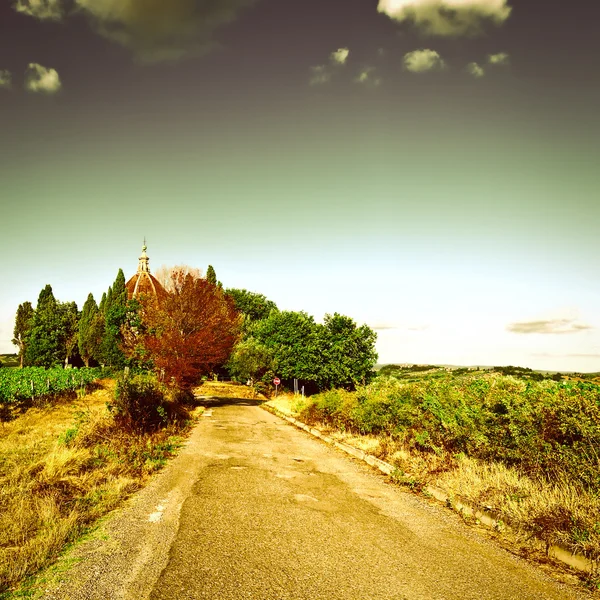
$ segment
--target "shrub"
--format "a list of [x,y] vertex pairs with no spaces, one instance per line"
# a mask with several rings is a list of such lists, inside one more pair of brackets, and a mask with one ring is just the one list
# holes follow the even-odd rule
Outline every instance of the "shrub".
[[168,403],[161,387],[154,376],[148,375],[138,375],[131,377],[123,377],[117,381],[114,404],[109,406],[109,410],[113,413],[114,419],[119,425],[132,429],[138,429],[146,431],[158,428],[161,424],[165,424],[168,420]]
[[452,455],[463,453],[468,456],[516,467],[528,475],[556,482],[565,476],[591,490],[600,488],[600,386],[583,382],[528,381],[509,376],[490,374],[456,379],[451,376],[414,382],[399,381],[393,378],[379,377],[375,382],[352,393],[339,390],[334,390],[311,397],[301,414],[307,422],[321,422],[329,426],[362,434],[390,434],[411,447],[437,453],[443,449]]

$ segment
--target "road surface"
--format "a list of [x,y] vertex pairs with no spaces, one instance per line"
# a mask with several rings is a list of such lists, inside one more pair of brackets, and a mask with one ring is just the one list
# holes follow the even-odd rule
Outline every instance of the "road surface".
[[384,477],[262,409],[251,400],[207,400],[207,411],[180,455],[126,507],[108,520],[97,537],[75,549],[74,557],[82,559],[61,576],[63,581],[48,586],[44,598],[66,600],[183,600],[201,599],[312,600],[392,600],[525,600],[590,598],[584,591],[555,582],[537,568],[513,556],[473,532],[452,513],[387,483]]

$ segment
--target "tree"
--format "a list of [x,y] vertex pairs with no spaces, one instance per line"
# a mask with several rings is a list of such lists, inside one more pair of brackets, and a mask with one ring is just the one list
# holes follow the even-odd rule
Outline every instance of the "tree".
[[366,325],[357,327],[354,321],[349,317],[336,313],[332,315],[325,315],[324,322],[319,328],[320,341],[319,345],[322,357],[322,367],[319,380],[320,387],[325,388],[340,387],[353,388],[360,383],[365,383],[371,378],[378,356],[375,349],[376,333]]
[[99,358],[104,328],[104,320],[92,294],[90,293],[87,298],[82,310],[82,314],[79,322],[77,342],[80,355],[86,367],[89,367],[90,360]]
[[14,329],[12,343],[19,348],[20,367],[23,368],[26,345],[26,341],[32,326],[34,314],[34,309],[30,302],[27,301],[22,304],[20,304],[17,310]]
[[318,345],[317,327],[313,317],[303,312],[283,311],[271,311],[268,318],[257,321],[250,329],[250,333],[258,342],[271,351],[273,358],[273,367],[281,378],[291,380],[295,378],[307,381],[317,381],[320,368],[320,355]]
[[104,330],[101,344],[100,353],[103,362],[111,366],[122,367],[125,363],[125,356],[121,347],[123,340],[121,329],[126,320],[127,314],[127,306],[128,296],[125,284],[124,272],[120,268],[116,278],[112,287],[109,287],[104,305]]
[[206,278],[207,281],[213,285],[217,285],[217,280],[216,273],[212,265],[209,265],[207,269]]
[[251,384],[260,379],[272,369],[273,356],[271,351],[254,338],[249,337],[236,345],[226,366],[230,374],[237,379],[244,381],[250,380]]
[[272,301],[267,299],[264,295],[243,289],[230,288],[225,291],[233,300],[237,311],[241,312],[244,316],[247,324],[262,319],[266,319],[273,310],[278,311],[276,304]]
[[358,327],[351,318],[337,314],[325,316],[324,325],[317,324],[312,317],[303,312],[280,311],[271,311],[268,318],[254,322],[249,329],[249,335],[270,351],[272,358],[272,367],[283,380],[299,379],[319,389],[338,387],[352,388],[361,383],[365,383],[370,377],[377,358],[375,347],[376,334],[366,325]]
[[79,318],[77,306],[75,302],[68,302],[66,303],[58,303],[57,307],[59,312],[61,324],[61,329],[60,333],[61,339],[61,345],[64,349],[64,360],[65,366],[69,364],[74,356],[78,351],[78,334]]
[[25,357],[25,362],[33,366],[51,367],[61,363],[64,356],[64,348],[62,336],[62,320],[59,308],[50,285],[46,285],[39,294],[38,301],[31,324],[31,328],[26,338]]
[[240,319],[231,300],[217,287],[202,278],[192,276],[189,271],[176,266],[171,272],[169,284],[171,290],[158,306],[149,298],[140,298],[140,309],[139,314],[141,323],[137,335],[148,357],[165,382],[181,389],[188,389],[198,382],[199,378],[227,360],[239,336]]

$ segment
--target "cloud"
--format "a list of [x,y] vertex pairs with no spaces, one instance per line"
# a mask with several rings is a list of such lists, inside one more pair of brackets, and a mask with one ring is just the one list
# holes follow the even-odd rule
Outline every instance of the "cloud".
[[341,65],[345,65],[349,56],[350,52],[348,48],[340,48],[330,54],[330,59],[333,64]]
[[492,54],[488,55],[488,60],[489,64],[493,65],[497,65],[506,66],[510,64],[510,58],[509,54],[505,52],[500,52],[502,53]]
[[428,49],[422,49],[407,53],[404,57],[404,68],[409,71],[416,73],[420,73],[425,72],[444,69],[445,64],[438,53],[436,51]]
[[425,34],[452,37],[481,34],[487,21],[499,26],[503,24],[508,18],[512,10],[505,0],[379,0],[378,11],[398,22],[411,22]]
[[312,86],[325,84],[330,82],[333,76],[334,70],[345,66],[351,51],[347,48],[340,48],[330,53],[329,58],[329,64],[324,64],[310,67],[311,73],[309,84]]
[[15,10],[20,13],[42,20],[61,20],[63,16],[63,0],[18,0],[14,6]]
[[12,76],[9,70],[0,70],[0,89],[10,89],[12,86]]
[[57,93],[61,89],[62,85],[58,73],[55,69],[44,67],[36,63],[30,63],[25,73],[25,88],[32,92],[51,94]]
[[311,76],[309,82],[310,86],[321,85],[328,83],[331,79],[331,73],[326,65],[319,65],[311,67]]
[[472,62],[467,65],[466,69],[469,74],[476,78],[480,78],[484,76],[485,76],[485,71],[479,64],[475,62]]
[[255,0],[17,0],[16,10],[40,19],[58,19],[69,14],[84,14],[98,33],[109,40],[131,50],[139,62],[146,63],[176,61],[186,57],[204,54],[217,46],[212,37],[218,28],[235,20],[243,9],[253,4]]
[[376,87],[380,86],[382,82],[382,78],[377,75],[375,67],[365,67],[360,70],[358,76],[354,80],[355,83],[361,84],[370,87]]
[[509,324],[506,328],[509,332],[521,334],[570,334],[577,333],[594,328],[589,325],[577,323],[574,319],[553,319],[551,320],[540,320],[536,321],[520,322]]

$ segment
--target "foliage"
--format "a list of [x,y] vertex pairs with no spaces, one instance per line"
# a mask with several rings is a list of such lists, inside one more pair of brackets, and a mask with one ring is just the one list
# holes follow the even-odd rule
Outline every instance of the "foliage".
[[264,295],[242,289],[228,288],[225,293],[233,299],[236,310],[244,315],[246,324],[263,319],[266,319],[273,310],[277,311],[277,305],[272,301],[267,299]]
[[20,366],[23,367],[24,363],[24,358],[27,338],[31,329],[34,315],[34,309],[30,302],[26,301],[18,307],[16,315],[15,324],[12,343],[19,347],[19,352]]
[[78,329],[78,346],[80,354],[87,368],[91,359],[100,357],[100,351],[104,329],[104,319],[96,303],[92,294],[90,293],[83,307]]
[[141,324],[136,334],[147,358],[151,360],[157,372],[166,383],[181,389],[188,389],[199,381],[200,377],[211,372],[213,368],[224,363],[228,358],[239,335],[239,317],[234,308],[233,303],[220,288],[209,283],[206,279],[195,277],[176,266],[171,273],[171,290],[158,306],[149,299],[141,299],[140,318]]
[[101,369],[80,369],[74,368],[70,369],[56,368],[48,369],[37,367],[26,367],[22,369],[3,369],[0,373],[0,404],[15,404],[29,401],[33,398],[37,398],[61,394],[65,392],[70,392],[90,384],[100,377],[102,373]]
[[125,322],[127,315],[127,306],[128,296],[125,284],[124,272],[120,268],[116,278],[112,287],[109,287],[103,307],[104,311],[104,330],[100,347],[100,356],[104,364],[115,367],[122,367],[125,363],[125,356],[121,347],[123,340],[121,332],[121,328]]
[[153,375],[137,375],[133,377],[123,377],[118,380],[115,392],[115,401],[108,407],[114,416],[115,421],[118,425],[130,430],[135,429],[149,431],[167,423],[167,403],[164,392]]
[[207,269],[206,276],[206,280],[213,285],[217,285],[217,278],[216,273],[212,265],[209,265]]
[[51,367],[63,363],[67,363],[71,356],[75,345],[75,338],[77,318],[77,307],[75,303],[60,303],[55,299],[51,285],[46,285],[39,295],[37,305],[31,321],[31,326],[25,340],[25,362],[30,365],[35,366]]
[[253,383],[258,380],[264,377],[266,373],[271,371],[273,359],[271,351],[255,339],[250,337],[240,342],[236,345],[226,366],[230,374],[236,379],[243,382],[249,380]]
[[321,370],[319,378],[320,388],[344,387],[352,388],[360,383],[365,384],[372,376],[377,357],[375,349],[376,334],[366,325],[357,327],[352,318],[335,313],[334,315],[326,315],[323,326],[318,328],[321,356]]
[[72,363],[72,358],[78,354],[78,321],[79,317],[76,302],[69,302],[67,303],[59,303],[58,307],[61,320],[62,330],[62,337],[64,345],[65,357],[65,365]]
[[342,429],[371,434],[385,433],[402,440],[410,446],[429,452],[446,451],[451,454],[463,453],[469,457],[499,462],[516,467],[528,475],[555,481],[565,476],[591,489],[599,489],[600,478],[600,386],[588,382],[521,381],[509,376],[491,374],[463,377],[457,380],[450,376],[411,383],[383,377],[351,394],[337,390],[314,396],[305,409],[305,417],[310,421],[320,421]]
[[366,382],[370,377],[377,358],[375,347],[376,334],[365,325],[358,327],[351,318],[337,314],[325,316],[324,324],[317,324],[312,317],[303,312],[281,311],[271,311],[268,318],[258,321],[251,327],[250,332],[257,342],[269,350],[272,357],[272,367],[281,378],[289,381],[295,378],[317,387],[322,390],[337,386],[352,388],[360,382]]
[[257,321],[251,332],[256,341],[269,350],[273,357],[273,367],[282,379],[291,380],[296,378],[308,381],[316,381],[319,375],[320,365],[319,338],[317,332],[317,326],[313,317],[304,312],[282,311],[272,311],[267,318]]

